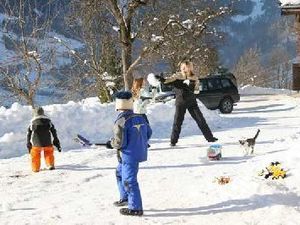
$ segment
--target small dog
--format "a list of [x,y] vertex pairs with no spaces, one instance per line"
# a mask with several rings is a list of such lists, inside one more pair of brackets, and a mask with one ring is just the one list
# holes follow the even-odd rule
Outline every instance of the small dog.
[[249,151],[251,147],[251,152],[250,154],[253,154],[254,150],[255,143],[258,136],[260,132],[260,130],[259,128],[255,136],[253,137],[255,138],[249,138],[245,140],[239,140],[240,145],[244,147],[245,155],[249,155],[249,152]]

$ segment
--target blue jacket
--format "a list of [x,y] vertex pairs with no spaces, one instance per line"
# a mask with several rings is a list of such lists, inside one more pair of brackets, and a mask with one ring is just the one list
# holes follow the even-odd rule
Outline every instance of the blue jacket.
[[152,134],[152,131],[150,126],[146,121],[143,115],[134,114],[132,110],[127,110],[120,113],[117,118],[114,125],[114,136],[111,141],[112,146],[117,149],[120,149],[122,153],[122,161],[126,163],[138,162],[142,162],[147,160],[148,142]]

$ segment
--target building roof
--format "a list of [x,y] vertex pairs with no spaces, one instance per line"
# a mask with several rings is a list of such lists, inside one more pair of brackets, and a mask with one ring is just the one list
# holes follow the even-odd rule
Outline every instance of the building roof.
[[300,4],[284,4],[286,5],[281,5],[281,14],[284,15],[291,15],[300,14]]

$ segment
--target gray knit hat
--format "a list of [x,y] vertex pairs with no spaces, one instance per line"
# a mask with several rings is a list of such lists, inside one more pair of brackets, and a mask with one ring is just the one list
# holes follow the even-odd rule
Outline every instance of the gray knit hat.
[[44,115],[44,111],[42,107],[38,107],[34,109],[34,116],[37,116]]

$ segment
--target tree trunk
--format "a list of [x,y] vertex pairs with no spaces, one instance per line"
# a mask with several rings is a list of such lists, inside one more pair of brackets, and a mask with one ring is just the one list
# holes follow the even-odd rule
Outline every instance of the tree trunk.
[[29,96],[27,97],[25,96],[27,104],[31,106],[32,106],[33,110],[35,108],[35,104],[33,99],[34,98]]
[[128,74],[128,70],[130,66],[132,63],[132,45],[131,32],[131,28],[130,23],[124,24],[126,23],[122,23],[120,26],[120,40],[122,44],[121,45],[121,53],[122,69],[124,81],[125,90],[131,90],[132,85],[133,81],[133,75],[130,71]]
[[101,103],[107,103],[112,101],[111,96],[109,92],[105,86],[101,87],[103,88],[100,87],[98,93],[98,97]]
[[123,69],[122,71],[123,73],[125,90],[131,90],[132,85],[133,81],[133,76],[132,72],[129,72],[128,74],[128,70],[132,62],[132,45],[129,41],[126,45],[123,45],[122,50],[122,65]]

